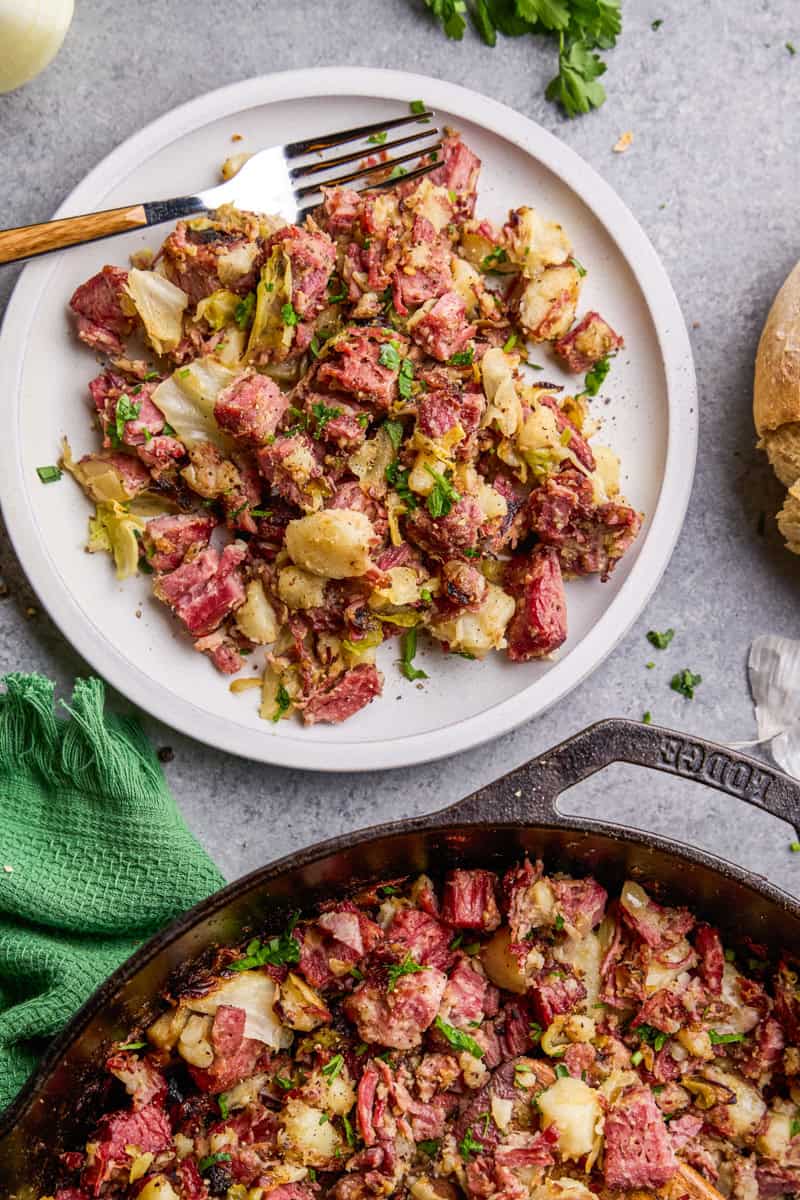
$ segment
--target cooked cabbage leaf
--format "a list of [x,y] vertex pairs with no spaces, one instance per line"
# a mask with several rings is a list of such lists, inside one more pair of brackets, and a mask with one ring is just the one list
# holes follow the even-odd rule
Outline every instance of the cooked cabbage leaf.
[[125,290],[144,326],[148,340],[158,354],[163,354],[175,349],[183,337],[183,314],[190,300],[186,293],[159,273],[132,268],[129,272]]
[[202,300],[197,306],[195,320],[205,320],[216,331],[227,325],[234,325],[236,310],[240,302],[240,297],[228,289],[217,289]]
[[152,401],[175,431],[176,435],[187,447],[197,443],[210,441],[226,452],[232,448],[231,440],[221,431],[214,417],[214,407],[218,394],[233,381],[240,372],[236,369],[226,365],[213,355],[194,359],[188,366],[180,368],[158,386],[152,396]]
[[284,310],[287,305],[291,306],[292,286],[291,262],[277,245],[261,270],[260,279],[256,289],[256,308],[247,348],[248,357],[268,355],[278,360],[285,357],[291,347],[294,336],[294,325],[284,321]]
[[138,536],[144,531],[146,524],[143,518],[133,515],[121,504],[116,501],[105,503],[97,503],[95,515],[89,519],[89,538],[86,549],[91,553],[104,551],[110,553],[115,561],[117,578],[122,580],[138,573],[139,543]]
[[96,503],[115,502],[123,503],[132,499],[134,493],[127,488],[123,477],[110,460],[104,458],[101,454],[89,455],[77,463],[73,458],[69,442],[65,437],[62,442],[61,464],[76,480],[89,498]]

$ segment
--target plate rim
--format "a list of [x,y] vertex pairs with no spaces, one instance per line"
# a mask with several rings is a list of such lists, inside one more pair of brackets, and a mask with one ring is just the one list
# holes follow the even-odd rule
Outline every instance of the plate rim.
[[[618,194],[578,153],[537,123],[503,103],[448,81],[408,72],[378,68],[333,66],[287,71],[243,80],[205,93],[170,110],[126,139],[86,174],[57,209],[54,218],[89,210],[145,159],[195,129],[238,112],[277,102],[345,95],[404,101],[424,95],[430,106],[452,112],[517,146],[555,175],[591,211],[622,254],[646,300],[660,350],[667,390],[668,429],[664,467],[657,501],[637,560],[616,596],[595,625],[554,670],[486,711],[431,731],[376,741],[319,742],[300,735],[255,737],[252,730],[227,722],[156,684],[142,669],[134,670],[113,644],[94,640],[91,621],[55,572],[31,513],[22,501],[25,493],[16,422],[9,437],[0,441],[0,503],[13,548],[36,594],[67,641],[111,685],[144,712],[208,746],[265,764],[324,772],[377,770],[424,764],[488,742],[541,715],[585,680],[613,651],[646,607],[669,563],[684,522],[693,485],[698,442],[698,412],[696,376],[688,330],[667,272],[643,229]],[[27,349],[26,318],[61,258],[54,254],[26,265],[11,295],[0,331],[0,388],[13,398],[13,415],[19,415],[21,376]]]

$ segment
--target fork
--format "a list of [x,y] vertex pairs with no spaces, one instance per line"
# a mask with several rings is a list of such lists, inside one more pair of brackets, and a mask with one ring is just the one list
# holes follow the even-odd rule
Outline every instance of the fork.
[[[149,202],[0,231],[0,264],[23,260],[63,248],[170,221],[228,204],[241,209],[278,215],[293,223],[316,207],[308,201],[324,187],[351,184],[389,170],[390,174],[367,185],[369,191],[394,186],[401,175],[404,182],[418,178],[436,168],[435,158],[407,172],[402,165],[424,155],[437,155],[442,146],[440,129],[430,126],[434,113],[425,111],[264,149],[252,155],[229,181],[193,195]],[[334,157],[291,165],[297,161],[322,152],[414,124],[428,123],[429,129],[374,143],[383,151],[413,145],[414,149],[375,164],[357,163],[372,151],[364,147]],[[354,169],[329,177],[327,171],[355,163]]]

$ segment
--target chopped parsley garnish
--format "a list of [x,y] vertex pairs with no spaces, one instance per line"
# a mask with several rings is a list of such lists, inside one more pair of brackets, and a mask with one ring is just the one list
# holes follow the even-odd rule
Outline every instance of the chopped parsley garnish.
[[735,962],[736,956],[736,951],[732,948],[726,948],[724,951],[724,957],[726,961],[731,962]]
[[291,705],[291,699],[288,692],[283,684],[279,684],[276,694],[276,709],[271,718],[273,723],[277,723],[281,718],[289,709]]
[[462,944],[463,938],[463,933],[459,933],[450,943],[449,948],[451,951],[455,951]]
[[144,376],[144,381],[149,382],[160,378],[159,372],[155,371],[148,371]]
[[506,263],[508,259],[507,251],[502,247],[495,247],[492,251],[483,258],[480,264],[480,269],[484,272],[490,272],[496,269],[498,265]]
[[464,1137],[458,1144],[459,1151],[463,1159],[468,1161],[471,1154],[481,1153],[485,1148],[483,1143],[473,1138],[471,1132],[468,1130]]
[[252,322],[256,301],[256,293],[253,290],[237,303],[234,312],[234,319],[237,326],[240,330],[246,329]]
[[674,675],[670,682],[671,689],[679,693],[689,700],[694,699],[694,690],[702,681],[702,676],[694,674],[686,668]]
[[643,1024],[636,1027],[633,1031],[634,1035],[639,1037],[639,1041],[652,1045],[656,1052],[660,1052],[670,1036],[669,1035],[648,1024]]
[[464,350],[453,354],[449,360],[450,365],[457,366],[471,366],[474,360],[474,346],[469,346]]
[[423,602],[428,603],[432,602],[433,597],[430,589],[426,588],[420,588],[420,598]]
[[250,508],[250,514],[252,517],[265,519],[272,515],[272,510],[259,508]]
[[114,432],[117,442],[122,443],[127,422],[136,420],[141,412],[141,402],[135,404],[128,396],[123,394],[118,399],[115,411]]
[[657,31],[663,23],[663,19],[659,18],[655,19],[651,22],[651,28],[653,31]]
[[643,1052],[639,1049],[634,1052],[631,1056],[631,1064],[637,1067],[642,1060],[643,1056]]
[[790,1138],[793,1138],[800,1134],[800,1117],[796,1116],[792,1118],[790,1126]]
[[642,718],[642,722],[647,725],[652,724],[652,715],[650,710],[646,710],[643,714]]
[[407,680],[412,681],[428,678],[427,674],[421,669],[414,667],[413,662],[417,648],[417,632],[416,627],[410,627],[401,639],[401,647],[402,657],[399,664],[401,672]]
[[350,976],[358,982],[363,981],[364,975],[362,971],[354,965],[350,967],[349,972]]
[[402,398],[407,399],[411,397],[413,389],[414,371],[414,365],[410,358],[405,358],[401,364],[398,377],[398,389]]
[[383,897],[390,897],[402,894],[401,893],[400,889],[392,885],[381,885],[378,889],[379,894]]
[[794,853],[800,853],[800,842],[795,841],[789,844],[790,851]]
[[186,368],[181,369],[178,373],[179,378],[185,378],[189,376],[191,372],[190,373],[190,368],[186,367]]
[[299,918],[299,913],[295,913],[291,918],[284,932],[263,944],[259,939],[252,939],[246,949],[245,957],[230,964],[227,968],[232,971],[240,971],[272,965],[297,964],[300,959],[300,944],[291,936]]
[[425,970],[426,968],[415,961],[408,953],[403,960],[397,964],[393,964],[388,967],[388,979],[389,977],[388,992],[394,991],[400,978],[406,975],[420,972]]
[[555,918],[554,926],[557,931],[563,930],[565,925],[565,921],[563,915],[557,914]]
[[563,1064],[559,1063],[554,1067],[555,1073],[557,1078],[564,1078],[569,1076],[569,1071],[567,1067]]
[[645,664],[645,668],[649,670],[650,670],[654,669],[656,664],[652,659]]
[[408,173],[406,168],[399,164],[398,164],[393,167],[388,179],[393,180],[404,176]]
[[317,1171],[312,1167],[307,1168],[308,1179],[312,1182],[316,1182],[317,1178]]
[[357,1057],[361,1057],[367,1052],[368,1048],[367,1044],[365,1042],[361,1042],[356,1046],[355,1050],[355,1054]]
[[454,504],[461,500],[461,496],[448,477],[425,464],[425,469],[434,481],[434,486],[427,497],[426,504],[429,514],[435,519],[449,514]]
[[163,436],[176,437],[176,432],[175,430],[168,422],[163,425],[162,434]]
[[510,353],[516,345],[518,338],[516,333],[512,333],[505,342],[502,348],[505,353]]
[[383,145],[386,141],[388,136],[387,131],[381,131],[373,134],[368,137],[367,140],[370,144],[379,145]]
[[585,394],[595,397],[598,393],[610,370],[611,364],[610,357],[606,356],[598,361],[585,376],[584,385]]
[[145,1048],[148,1043],[145,1041],[137,1041],[123,1044],[118,1047],[118,1051],[133,1051]]
[[295,326],[298,324],[299,318],[291,302],[287,302],[281,307],[281,312],[283,323],[287,326]]
[[411,113],[415,115],[421,115],[427,111],[427,107],[424,101],[420,99],[409,101],[409,108]]
[[342,1122],[347,1142],[349,1146],[353,1147],[355,1144],[355,1133],[351,1122],[347,1115],[348,1114],[342,1114]]
[[465,548],[462,552],[465,557],[471,558],[475,558],[480,557],[480,550],[473,548]]
[[322,1074],[326,1076],[330,1082],[334,1080],[342,1070],[344,1063],[344,1059],[342,1054],[337,1054],[331,1058],[328,1062],[322,1069]]
[[362,429],[366,429],[370,422],[370,414],[367,412],[361,412],[356,415],[356,419],[359,425]]
[[325,405],[323,401],[313,403],[311,410],[316,422],[316,426],[314,434],[314,438],[318,440],[322,437],[326,426],[330,420],[341,415],[342,410],[338,408],[332,408]]
[[399,497],[410,511],[417,507],[417,498],[409,488],[409,469],[400,466],[399,460],[396,459],[386,467],[385,476],[387,481],[394,489]]
[[445,1022],[437,1015],[433,1026],[441,1032],[450,1045],[459,1050],[465,1051],[477,1058],[483,1058],[484,1050],[472,1037],[461,1030]]
[[398,342],[390,341],[383,344],[381,347],[378,360],[380,364],[392,370],[399,370],[401,359]]
[[785,42],[785,47],[791,56],[795,56],[797,54],[797,50],[793,43],[789,41]]
[[432,1158],[437,1154],[440,1146],[440,1139],[427,1139],[417,1143],[417,1149],[421,1151],[428,1156]]
[[712,1045],[721,1045],[742,1042],[745,1036],[744,1033],[737,1033],[721,1034],[713,1029],[709,1029],[709,1038]]
[[47,465],[36,468],[36,470],[41,482],[46,484],[60,480],[62,473],[61,469],[55,465]]
[[404,432],[402,422],[388,420],[384,422],[383,427],[389,437],[394,450],[398,451]]
[[666,649],[672,641],[675,633],[674,629],[670,628],[663,632],[652,630],[648,631],[646,635],[648,641],[655,647],[661,650]]
[[539,1023],[533,1022],[529,1024],[529,1035],[533,1043],[536,1044],[542,1036],[543,1028]]
[[329,303],[334,304],[346,299],[347,295],[347,288],[337,276],[334,274],[329,278],[327,286]]
[[229,1116],[229,1105],[225,1093],[223,1093],[218,1096],[218,1103],[220,1114],[223,1120],[227,1120]]
[[198,1169],[201,1174],[206,1172],[212,1167],[223,1162],[230,1162],[232,1158],[231,1154],[226,1152],[219,1152],[207,1156],[199,1160],[197,1165]]
[[573,256],[574,257],[570,257],[569,261],[581,278],[586,276],[587,270],[579,260]]
[[320,1126],[324,1125],[330,1121],[330,1117],[324,1112],[320,1117],[318,1124]]

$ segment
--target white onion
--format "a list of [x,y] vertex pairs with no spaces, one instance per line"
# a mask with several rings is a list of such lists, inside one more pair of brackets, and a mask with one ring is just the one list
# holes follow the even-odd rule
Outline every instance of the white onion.
[[52,61],[61,46],[73,16],[73,0],[0,0],[0,93],[11,91],[34,78]]

